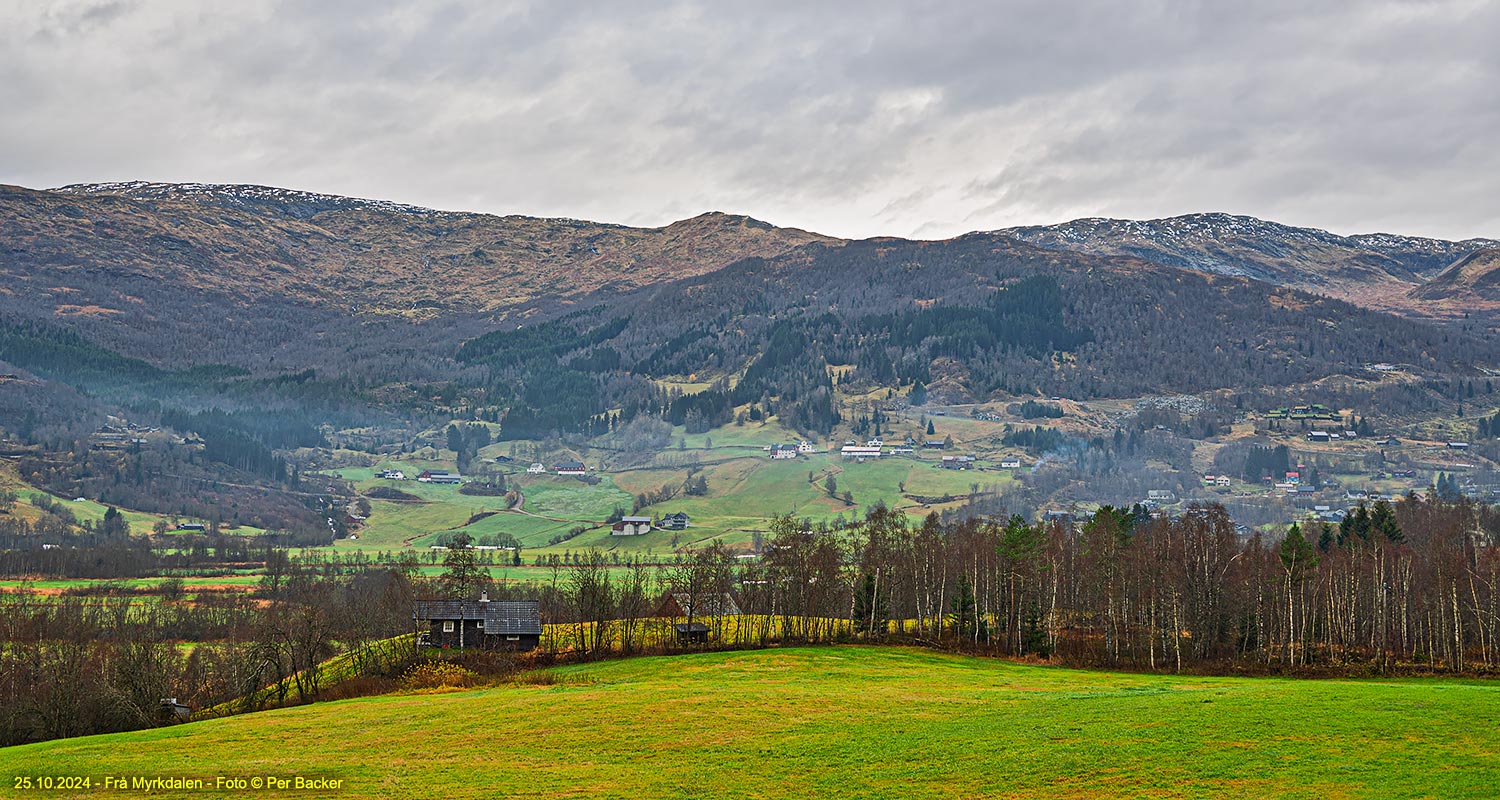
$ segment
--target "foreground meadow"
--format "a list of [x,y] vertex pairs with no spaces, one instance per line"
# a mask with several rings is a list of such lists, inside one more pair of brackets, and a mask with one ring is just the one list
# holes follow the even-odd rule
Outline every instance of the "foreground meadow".
[[[0,778],[25,775],[92,776],[97,797],[104,776],[192,777],[315,776],[343,779],[339,795],[366,797],[810,797],[1493,797],[1500,778],[1500,685],[1469,681],[1314,681],[1139,675],[1017,665],[1001,661],[897,648],[823,647],[633,659],[553,669],[550,684],[522,684],[448,693],[395,695],[321,704],[153,730],[0,749]],[[165,792],[153,796],[201,796],[215,792]]]

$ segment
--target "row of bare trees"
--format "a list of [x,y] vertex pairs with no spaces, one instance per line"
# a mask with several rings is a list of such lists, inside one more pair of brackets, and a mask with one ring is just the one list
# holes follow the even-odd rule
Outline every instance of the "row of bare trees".
[[[679,643],[667,622],[706,623],[718,647],[840,640],[917,640],[1012,656],[1055,657],[1067,663],[1167,670],[1198,669],[1328,670],[1373,669],[1488,670],[1500,665],[1500,517],[1475,502],[1409,498],[1356,511],[1343,526],[1293,525],[1282,534],[1242,536],[1221,506],[1194,507],[1175,517],[1154,518],[1106,506],[1083,524],[976,519],[946,524],[933,515],[920,524],[882,506],[869,510],[861,526],[835,531],[789,518],[776,518],[761,558],[745,562],[716,544],[669,565],[612,567],[597,551],[585,554],[572,566],[558,567],[542,590],[545,617],[556,623],[546,646],[581,653],[636,651]],[[666,597],[677,597],[666,620],[660,610]]]
[[[255,595],[238,592],[202,592],[173,599],[137,595],[53,596],[27,591],[0,594],[0,746],[71,736],[137,729],[172,721],[161,700],[174,697],[196,711],[217,706],[229,713],[319,698],[332,678],[392,673],[416,655],[411,637],[393,638],[410,631],[411,603],[418,581],[413,564],[352,566],[293,561],[282,551],[274,551]],[[342,654],[338,676],[325,675],[329,658]]]

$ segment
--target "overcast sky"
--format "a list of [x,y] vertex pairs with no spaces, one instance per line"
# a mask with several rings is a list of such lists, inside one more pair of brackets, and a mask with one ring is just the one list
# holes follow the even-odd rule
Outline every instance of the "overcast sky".
[[127,179],[258,183],[463,210],[573,217],[650,226],[716,209],[841,236],[936,236],[1089,216],[1156,217],[1198,211],[1242,213],[1347,233],[1379,230],[1454,238],[1500,235],[1500,2],[1166,1],[819,3],[441,2],[173,2],[0,0],[0,182],[33,187]]

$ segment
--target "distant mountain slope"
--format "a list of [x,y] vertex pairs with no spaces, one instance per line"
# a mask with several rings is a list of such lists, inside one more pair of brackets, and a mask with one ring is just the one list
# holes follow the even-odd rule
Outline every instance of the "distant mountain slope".
[[[1246,278],[1182,270],[1139,259],[1043,250],[1002,235],[976,234],[946,241],[867,240],[834,247],[811,245],[772,259],[746,259],[717,272],[638,290],[629,297],[547,323],[506,327],[464,345],[459,360],[491,367],[495,389],[517,390],[518,406],[529,402],[535,429],[564,428],[589,414],[632,405],[628,376],[735,375],[733,390],[701,411],[709,421],[722,420],[733,406],[780,395],[782,419],[822,433],[831,427],[826,398],[836,371],[840,388],[858,394],[921,382],[933,397],[945,402],[979,401],[1007,395],[1059,394],[1081,398],[1292,385],[1338,374],[1363,375],[1368,362],[1400,363],[1413,374],[1473,376],[1500,363],[1500,347],[1479,337]],[[543,414],[557,396],[588,398],[571,422]],[[632,314],[639,307],[672,309],[669,315]],[[532,390],[566,380],[566,392]]]
[[1486,248],[1469,254],[1455,262],[1432,280],[1412,290],[1411,295],[1417,299],[1435,301],[1468,301],[1484,304],[1500,304],[1500,248]]
[[405,205],[254,186],[124,183],[76,185],[50,192],[0,186],[0,240],[5,243],[0,276],[25,283],[64,306],[90,309],[91,313],[126,313],[131,301],[98,285],[126,277],[162,281],[248,300],[269,296],[367,311],[408,312],[429,308],[451,311],[483,311],[543,295],[633,286],[710,271],[748,255],[774,255],[807,242],[832,240],[804,231],[778,228],[747,217],[712,213],[659,228],[637,228],[571,220],[436,211]]
[[[616,342],[579,345],[587,371],[647,374],[732,373],[772,344],[773,323],[786,316],[832,315],[823,333],[838,338],[828,364],[865,364],[873,382],[923,375],[974,398],[1003,391],[1074,391],[1090,396],[1305,380],[1372,360],[1401,361],[1436,373],[1493,360],[1489,347],[1467,339],[1447,346],[1442,334],[1290,291],[1304,286],[1345,299],[1359,286],[1415,288],[1443,258],[1472,244],[1388,236],[1347,237],[1217,213],[1143,222],[1092,220],[925,242],[885,238],[852,243],[716,212],[651,230],[573,220],[489,216],[259,186],[125,183],[76,185],[51,192],[0,186],[0,318],[58,325],[115,354],[174,370],[215,363],[271,375],[314,367],[322,374],[357,374],[360,384],[454,380],[459,344],[492,329],[513,329],[527,314],[543,320],[574,312],[576,321],[527,347],[566,354],[573,334],[609,317],[628,323]],[[1072,355],[1055,361],[1043,356],[1046,341],[1014,338],[984,313],[1019,313],[986,306],[995,290],[1041,274],[1056,278],[1061,294],[1048,322],[1025,321]],[[891,339],[885,324],[983,327],[989,339],[944,333],[942,346],[908,331]],[[807,330],[787,333],[807,355],[825,346],[811,321]],[[955,316],[899,317],[935,304],[969,310]],[[493,384],[491,393],[512,393],[514,385]],[[823,369],[807,362],[809,381]],[[468,364],[485,361],[470,347]]]
[[996,231],[1045,248],[1108,255],[1129,255],[1172,266],[1246,277],[1316,293],[1338,296],[1361,305],[1408,313],[1424,311],[1407,294],[1455,260],[1480,249],[1500,246],[1496,240],[1476,239],[1459,242],[1384,234],[1341,236],[1317,229],[1293,227],[1245,216],[1211,213],[1144,221],[1089,218],[1056,225],[1021,227]]

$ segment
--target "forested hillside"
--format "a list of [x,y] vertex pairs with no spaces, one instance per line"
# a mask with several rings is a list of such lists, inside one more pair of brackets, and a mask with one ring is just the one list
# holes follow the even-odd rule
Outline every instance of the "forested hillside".
[[[935,244],[876,239],[837,247],[809,247],[776,259],[748,259],[716,273],[653,287],[541,323],[508,328],[468,341],[457,353],[460,362],[482,368],[488,400],[510,407],[508,435],[524,439],[549,429],[606,429],[606,410],[628,419],[640,411],[663,411],[672,422],[703,430],[727,422],[735,407],[752,402],[773,405],[799,428],[824,434],[838,421],[830,399],[835,386],[858,393],[921,387],[924,394],[948,402],[982,401],[1000,395],[1055,395],[1090,398],[1302,383],[1335,374],[1358,374],[1370,362],[1397,362],[1429,375],[1471,375],[1500,357],[1494,345],[1467,334],[1365,310],[1340,301],[1242,278],[1183,271],[1133,259],[1092,257],[1044,251],[997,236],[977,235]],[[688,374],[725,380],[711,390],[669,399],[646,378]]]

